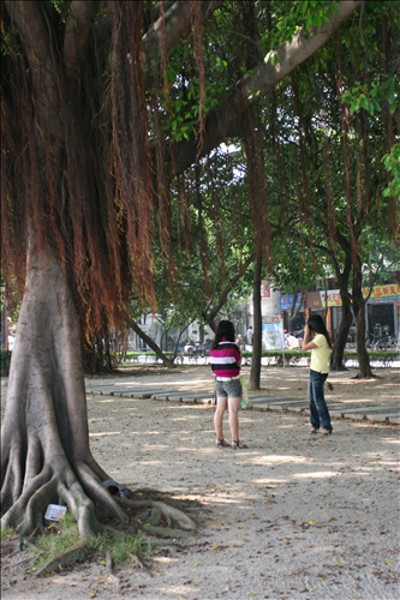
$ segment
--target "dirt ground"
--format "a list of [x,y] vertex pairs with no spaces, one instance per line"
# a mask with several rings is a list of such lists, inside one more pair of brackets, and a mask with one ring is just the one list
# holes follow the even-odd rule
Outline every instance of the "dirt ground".
[[[2,554],[2,600],[63,600],[100,598],[158,600],[249,600],[253,599],[288,600],[398,600],[400,587],[399,534],[400,515],[399,492],[399,426],[335,419],[333,436],[309,436],[308,416],[282,412],[244,411],[240,413],[241,438],[250,446],[248,450],[217,449],[214,445],[212,405],[89,394],[88,405],[91,443],[94,456],[116,481],[127,484],[130,489],[154,488],[176,498],[194,501],[190,513],[199,523],[197,534],[155,549],[151,563],[143,570],[133,563],[111,573],[100,557],[87,564],[39,579],[27,571],[27,554],[6,541]],[[333,374],[334,394],[346,401],[357,399],[363,402],[393,401],[399,389],[399,371],[380,372],[380,380],[354,381],[351,373]],[[275,394],[299,397],[306,392],[307,369],[271,369],[262,386]],[[135,371],[145,387],[160,377],[177,386],[206,389],[210,384],[208,370],[159,375],[156,371]]]

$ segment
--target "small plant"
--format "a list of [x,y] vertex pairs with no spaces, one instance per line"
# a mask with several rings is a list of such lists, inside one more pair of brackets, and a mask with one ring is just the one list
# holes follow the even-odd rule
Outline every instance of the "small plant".
[[6,376],[9,374],[9,370],[11,358],[11,351],[1,348],[0,353],[0,370],[1,376]]
[[[75,547],[79,538],[78,529],[71,515],[67,513],[61,521],[50,524],[37,539],[34,545],[30,547],[35,556],[32,567],[34,571],[39,571],[55,557],[60,556],[68,552]],[[91,547],[86,552],[82,547],[82,553],[77,546],[77,552],[71,558],[71,562],[79,562],[86,559],[91,550],[93,551]]]
[[132,560],[132,557],[147,558],[151,555],[151,545],[149,540],[140,535],[133,536],[125,535],[120,539],[114,539],[109,547],[111,558],[116,567],[124,563],[129,560]]
[[151,554],[151,546],[149,541],[141,535],[131,535],[118,532],[107,531],[97,536],[83,539],[79,537],[78,528],[71,515],[67,513],[62,521],[49,525],[38,538],[35,544],[31,546],[31,550],[35,555],[32,565],[32,570],[36,575],[40,575],[61,569],[69,565],[85,561],[97,553],[110,557],[113,566],[118,566],[129,560],[148,558]]
[[0,536],[0,541],[2,542],[14,536],[15,533],[13,529],[12,528],[7,526],[3,529],[1,529]]

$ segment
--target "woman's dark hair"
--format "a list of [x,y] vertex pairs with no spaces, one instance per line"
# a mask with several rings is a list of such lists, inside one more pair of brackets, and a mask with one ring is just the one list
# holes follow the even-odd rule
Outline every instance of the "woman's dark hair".
[[332,348],[332,343],[328,332],[325,325],[323,318],[319,315],[311,315],[308,320],[308,325],[311,333],[316,333],[324,335],[330,348]]
[[224,340],[234,342],[235,340],[235,332],[234,327],[232,322],[227,320],[221,320],[218,325],[217,328],[214,340],[211,346],[211,349],[215,349],[219,342],[224,339]]

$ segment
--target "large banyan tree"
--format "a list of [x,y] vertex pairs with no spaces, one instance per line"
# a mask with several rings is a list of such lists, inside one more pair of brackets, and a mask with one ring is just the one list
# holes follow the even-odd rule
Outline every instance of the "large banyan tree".
[[[22,534],[29,534],[41,527],[46,506],[51,502],[66,504],[76,519],[81,535],[93,534],[99,528],[98,511],[122,520],[124,499],[112,496],[101,485],[109,476],[95,460],[90,451],[81,347],[97,333],[124,326],[126,309],[132,293],[147,305],[154,306],[152,239],[161,234],[168,249],[169,185],[173,179],[230,136],[243,134],[243,116],[253,95],[265,95],[274,85],[321,47],[346,19],[352,15],[360,2],[350,0],[334,3],[317,25],[295,32],[293,38],[277,47],[272,61],[263,61],[235,83],[214,102],[207,104],[207,79],[202,52],[207,26],[218,28],[218,18],[244,24],[245,14],[268,13],[269,2],[200,1],[183,0],[175,2],[70,0],[29,1],[9,0],[1,3],[2,34],[1,77],[2,158],[1,162],[2,270],[8,290],[20,291],[22,301],[9,378],[7,401],[1,436],[1,481],[2,525],[13,526]],[[193,102],[198,108],[194,128],[172,135],[176,123],[168,57],[182,51],[181,70],[173,74],[176,82],[190,81],[196,89]],[[214,53],[237,49],[228,32],[236,27],[222,28]],[[184,49],[193,48],[193,59],[189,71]]]

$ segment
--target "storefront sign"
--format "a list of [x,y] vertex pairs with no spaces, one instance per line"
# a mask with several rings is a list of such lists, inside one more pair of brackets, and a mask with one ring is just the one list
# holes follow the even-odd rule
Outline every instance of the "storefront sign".
[[341,298],[339,290],[328,290],[327,292],[323,291],[320,292],[321,302],[322,306],[334,307],[335,306],[340,306],[342,305]]
[[323,307],[322,300],[322,298],[320,292],[314,292],[316,291],[312,292],[307,292],[306,297],[306,307],[310,309],[314,308],[314,309]]
[[[372,291],[369,301],[373,303],[376,302],[389,302],[400,301],[400,285],[396,284],[386,284],[388,285],[375,286]],[[364,289],[363,292],[365,298],[370,290],[368,289]]]
[[[387,284],[389,285],[375,286],[372,290],[371,295],[368,301],[369,303],[400,302],[400,286],[397,284]],[[320,291],[321,300],[322,306],[334,307],[335,306],[342,306],[341,298],[339,290],[328,290],[327,292],[323,291]],[[363,295],[365,299],[368,296],[369,288],[363,288]]]
[[261,286],[261,298],[263,299],[267,299],[271,298],[271,287],[269,283],[262,283]]
[[[293,294],[288,294],[290,295],[281,296],[280,299],[280,310],[283,311],[287,311],[291,310],[294,302],[295,295]],[[301,294],[298,294],[296,299],[296,303],[295,308],[296,309],[300,306],[301,298]],[[301,307],[304,308],[304,305]]]

